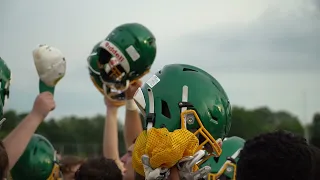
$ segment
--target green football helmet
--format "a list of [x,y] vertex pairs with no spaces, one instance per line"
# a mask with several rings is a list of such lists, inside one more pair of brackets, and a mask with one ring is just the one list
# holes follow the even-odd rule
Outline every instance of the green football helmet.
[[158,128],[166,128],[171,132],[177,129],[186,128],[195,134],[199,139],[199,145],[198,150],[203,149],[209,153],[209,156],[219,156],[221,153],[221,146],[222,140],[229,132],[231,125],[231,106],[227,95],[218,81],[209,74],[201,69],[190,65],[180,64],[171,64],[166,66],[150,78],[135,94],[134,99],[141,112],[144,116],[146,123],[146,128],[149,129],[153,127]]
[[33,180],[62,180],[62,176],[56,155],[56,151],[50,142],[44,137],[38,134],[34,134],[31,139],[26,149],[23,154],[18,161],[14,166],[11,171],[11,176],[13,180],[24,180],[28,179]]
[[116,101],[123,101],[125,97],[123,92],[128,88],[129,84],[139,79],[149,71],[156,57],[156,41],[155,37],[149,29],[142,25],[137,23],[128,23],[116,27],[106,38],[95,45],[88,59],[88,66],[91,79],[98,90],[105,95]]
[[222,149],[222,153],[220,157],[216,158],[212,157],[202,164],[201,167],[208,166],[212,167],[211,168],[211,173],[208,175],[207,180],[235,180],[236,178],[236,164],[239,159],[239,154],[244,145],[245,141],[245,140],[239,137],[233,136],[234,137],[226,138],[223,142]]
[[[4,114],[4,107],[6,102],[9,97],[9,91],[11,80],[11,72],[9,68],[3,59],[0,56],[0,84],[0,95],[1,101],[0,108],[0,118],[2,118]],[[5,119],[5,118],[3,118],[0,122],[0,128]]]

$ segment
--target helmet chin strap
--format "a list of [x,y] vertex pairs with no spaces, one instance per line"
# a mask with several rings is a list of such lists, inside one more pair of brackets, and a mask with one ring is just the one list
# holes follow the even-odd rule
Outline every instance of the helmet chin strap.
[[53,158],[56,163],[57,159],[57,151],[55,149],[54,153],[54,157]]
[[[182,91],[182,102],[188,102],[188,86],[184,85],[186,86],[183,86]],[[188,128],[186,127],[187,123],[187,118],[185,114],[184,117],[184,123],[185,127],[183,128]],[[187,107],[181,107],[181,113],[187,110]]]
[[155,119],[154,115],[155,117],[154,108],[154,99],[153,92],[151,88],[146,89],[148,90],[149,108],[149,112],[148,116],[150,117],[147,117],[147,130],[151,129],[154,125],[154,117]]

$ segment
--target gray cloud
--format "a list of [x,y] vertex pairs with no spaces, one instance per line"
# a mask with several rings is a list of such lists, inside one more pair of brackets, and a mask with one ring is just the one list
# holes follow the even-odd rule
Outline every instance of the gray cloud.
[[313,0],[316,7],[320,10],[320,0]]
[[[239,105],[251,108],[266,105],[275,109],[280,109],[287,110],[298,116],[304,122],[309,122],[314,112],[318,111],[320,107],[320,100],[317,94],[320,89],[318,81],[320,77],[320,53],[319,49],[320,45],[320,19],[317,12],[307,10],[303,8],[299,8],[289,12],[284,13],[279,9],[275,8],[266,10],[259,18],[249,23],[229,24],[218,24],[210,29],[205,29],[176,39],[176,42],[172,44],[164,57],[176,62],[193,64],[206,70],[219,80],[225,89],[234,105]],[[307,96],[304,98],[304,92]]]
[[[320,21],[311,14],[306,14],[299,17],[294,14],[284,17],[276,16],[275,11],[269,11],[264,13],[261,17],[252,23],[223,28],[219,27],[214,27],[211,29],[203,30],[203,32],[181,37],[177,42],[176,46],[181,46],[185,49],[184,56],[189,55],[191,59],[197,59],[198,62],[206,63],[208,66],[217,67],[223,71],[227,69],[241,70],[245,71],[249,70],[262,72],[285,71],[318,71],[320,68],[320,60],[319,62],[320,53],[319,49],[320,45]],[[180,55],[184,52],[179,51]],[[185,60],[189,62],[192,60]]]

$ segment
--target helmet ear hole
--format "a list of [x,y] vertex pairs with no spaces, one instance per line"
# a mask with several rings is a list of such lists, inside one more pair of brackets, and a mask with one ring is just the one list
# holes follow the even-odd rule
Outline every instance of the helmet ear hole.
[[161,107],[162,112],[161,110],[162,115],[163,115],[168,118],[170,119],[171,117],[170,110],[166,101],[162,100],[161,99],[162,109]]
[[218,163],[220,158],[221,157],[214,157],[215,162]]

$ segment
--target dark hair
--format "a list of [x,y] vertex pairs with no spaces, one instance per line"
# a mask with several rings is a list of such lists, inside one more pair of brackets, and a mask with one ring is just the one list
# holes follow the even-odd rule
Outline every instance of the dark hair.
[[60,162],[59,161],[61,171],[63,174],[72,172],[72,167],[77,165],[80,164],[84,163],[84,159],[80,157],[76,156],[63,156]]
[[312,151],[313,167],[314,179],[318,179],[320,176],[320,149],[315,146],[311,145],[310,144],[311,153]]
[[9,160],[8,155],[2,141],[0,141],[0,179],[6,178],[9,164]]
[[121,171],[118,167],[114,160],[105,158],[106,157],[100,157],[96,158],[91,158],[82,164],[78,170],[75,175],[75,180],[120,180],[122,179],[122,175]]
[[288,180],[302,180],[300,179],[308,180],[312,179],[312,167],[313,169],[312,155],[309,146],[304,138],[295,135],[286,131],[274,131],[276,132],[262,134],[251,139],[246,142],[240,154],[240,158],[237,164],[237,180]]

